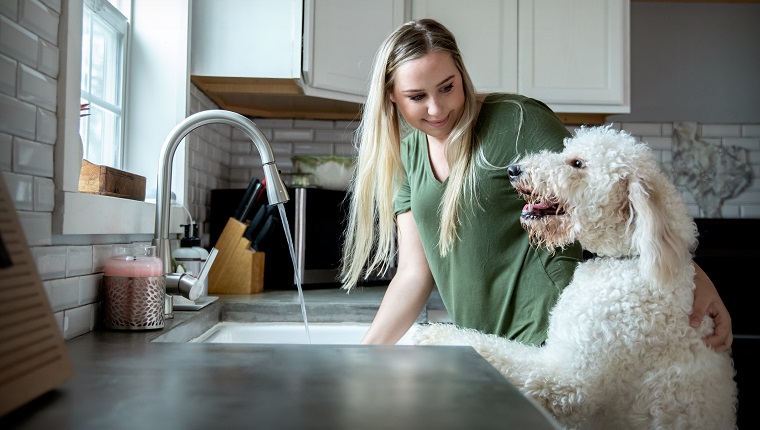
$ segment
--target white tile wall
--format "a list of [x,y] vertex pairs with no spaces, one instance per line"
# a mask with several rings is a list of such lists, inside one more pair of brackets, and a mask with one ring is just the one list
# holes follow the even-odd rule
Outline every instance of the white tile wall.
[[32,139],[35,137],[36,129],[36,106],[29,104],[0,93],[0,131],[22,137]]
[[50,8],[54,11],[60,14],[61,10],[61,0],[41,0],[43,4],[44,4]]
[[43,143],[54,144],[57,136],[57,118],[54,112],[39,108],[37,111],[36,140]]
[[19,220],[28,243],[30,247],[52,245],[52,214],[44,212],[19,212]]
[[35,34],[13,21],[4,16],[0,16],[0,52],[23,63],[36,68],[38,57],[38,49],[39,47],[38,38]]
[[64,317],[63,330],[64,339],[68,340],[92,331],[95,327],[96,315],[96,305],[92,304],[84,306],[68,309],[63,312]]
[[93,256],[92,246],[69,246],[67,249],[67,261],[66,276],[69,277],[90,274],[92,273]]
[[62,334],[64,331],[64,313],[65,312],[62,311],[58,312],[54,312],[54,318],[59,329]]
[[4,172],[3,176],[6,182],[7,189],[11,196],[16,210],[28,211],[32,211],[34,203],[33,199],[34,177],[27,175],[21,175],[5,172]]
[[53,212],[55,204],[55,185],[52,178],[34,177],[34,212]]
[[749,137],[760,137],[760,124],[756,125],[743,125],[742,128],[742,136]]
[[716,138],[737,137],[741,137],[741,125],[735,124],[724,125],[722,124],[701,124],[700,126],[701,132],[697,134],[705,138],[710,138],[712,137]]
[[11,96],[15,96],[16,82],[16,67],[17,63],[11,59],[3,55],[0,55],[0,92]]
[[93,245],[93,272],[103,272],[105,268],[105,264],[107,259],[112,255],[113,249],[113,245],[110,244],[106,245]]
[[36,247],[31,249],[32,254],[40,277],[43,281],[62,278],[66,277],[66,271],[67,247],[63,246],[51,246],[49,247]]
[[17,97],[21,100],[28,102],[51,111],[55,111],[56,107],[57,84],[56,80],[49,77],[27,66],[21,64],[19,69],[18,76]]
[[79,278],[62,278],[42,282],[45,289],[52,308],[53,312],[73,308],[79,306]]
[[[735,197],[725,201],[721,209],[721,215],[725,218],[760,218],[760,125],[754,124],[698,124],[697,139],[716,145],[737,146],[748,150],[753,171],[753,181],[747,190]],[[666,163],[672,160],[673,127],[672,123],[657,124],[653,123],[625,123],[617,125],[648,143],[659,157],[660,161]],[[683,195],[693,217],[697,218],[704,217],[695,200],[687,190],[682,189]]]
[[54,78],[58,75],[59,63],[59,49],[55,46],[49,43],[44,40],[40,40],[39,56],[38,63],[38,70],[47,75]]
[[58,14],[37,0],[25,0],[21,2],[21,7],[19,11],[19,23],[41,37],[52,43],[57,45],[58,39]]
[[102,274],[93,274],[79,277],[79,299],[78,303],[80,306],[95,303],[99,300],[100,292],[100,287],[102,278]]
[[12,161],[12,136],[8,135],[9,134],[0,133],[0,171],[7,172],[11,171]]
[[20,138],[14,139],[13,156],[13,170],[16,172],[49,177],[53,177],[53,157],[54,149],[52,145],[39,143],[33,141]]
[[16,20],[18,11],[18,1],[0,1],[0,14],[6,16],[10,17],[11,19]]

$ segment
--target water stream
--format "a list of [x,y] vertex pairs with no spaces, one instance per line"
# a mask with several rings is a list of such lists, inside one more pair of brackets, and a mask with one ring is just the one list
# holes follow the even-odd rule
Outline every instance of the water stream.
[[308,344],[311,344],[311,338],[308,323],[303,292],[296,259],[292,237],[290,231],[288,220],[286,215],[285,208],[283,203],[277,204],[282,222],[285,235],[287,240],[292,262],[293,262],[294,274],[297,286],[301,308]]

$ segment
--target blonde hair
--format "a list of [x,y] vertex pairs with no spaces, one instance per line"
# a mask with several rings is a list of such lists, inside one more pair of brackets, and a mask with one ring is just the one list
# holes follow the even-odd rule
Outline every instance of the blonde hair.
[[341,279],[344,288],[351,289],[362,278],[366,279],[369,274],[386,271],[395,254],[395,228],[394,199],[403,181],[403,171],[400,154],[400,116],[395,105],[390,98],[397,68],[407,62],[434,52],[446,52],[450,54],[461,75],[465,100],[462,114],[452,130],[446,145],[446,156],[450,169],[447,185],[439,207],[441,226],[438,245],[441,256],[447,255],[458,238],[457,226],[461,217],[460,202],[464,197],[472,208],[475,198],[475,171],[470,160],[476,148],[473,129],[477,116],[477,101],[472,82],[465,68],[453,34],[438,22],[429,19],[406,22],[386,39],[375,56],[368,94],[355,140],[358,151],[356,170],[352,183],[351,201],[343,251]]

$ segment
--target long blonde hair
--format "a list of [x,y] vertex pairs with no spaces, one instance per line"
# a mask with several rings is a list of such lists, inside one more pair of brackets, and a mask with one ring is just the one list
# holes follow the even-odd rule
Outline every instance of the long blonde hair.
[[433,52],[449,52],[462,77],[465,105],[461,116],[453,128],[446,145],[446,155],[450,170],[447,185],[439,209],[441,220],[439,250],[442,257],[451,250],[458,237],[457,227],[460,219],[460,202],[465,195],[471,208],[475,197],[475,171],[470,160],[477,146],[472,132],[477,116],[477,99],[472,82],[465,68],[453,34],[438,22],[430,19],[407,22],[388,37],[375,56],[367,99],[363,107],[362,118],[355,140],[358,151],[356,170],[352,183],[351,202],[344,244],[341,271],[341,281],[346,289],[354,287],[359,280],[373,273],[386,271],[395,254],[395,231],[394,200],[403,180],[403,171],[400,154],[400,115],[390,98],[397,68],[406,62],[417,59]]

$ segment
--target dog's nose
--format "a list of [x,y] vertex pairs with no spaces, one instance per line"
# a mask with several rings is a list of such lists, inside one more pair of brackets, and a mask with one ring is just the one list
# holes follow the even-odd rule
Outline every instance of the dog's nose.
[[521,174],[522,170],[520,166],[516,164],[512,165],[510,165],[507,170],[510,180],[513,181],[517,179]]

